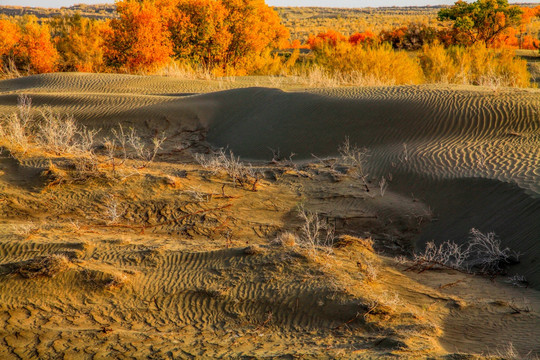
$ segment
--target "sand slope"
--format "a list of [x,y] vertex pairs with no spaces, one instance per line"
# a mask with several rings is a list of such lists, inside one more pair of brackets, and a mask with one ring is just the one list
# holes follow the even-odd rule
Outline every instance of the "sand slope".
[[[456,352],[490,353],[510,342],[521,352],[539,353],[540,297],[535,289],[514,289],[503,283],[453,272],[413,273],[389,258],[378,259],[359,248],[337,250],[339,265],[315,263],[299,254],[267,245],[281,231],[298,229],[293,209],[301,201],[336,221],[338,230],[376,239],[376,249],[391,254],[408,244],[421,249],[426,241],[465,240],[471,227],[496,232],[506,246],[522,253],[522,262],[510,271],[525,275],[533,288],[540,289],[540,90],[493,90],[469,87],[432,86],[326,89],[271,89],[272,79],[247,78],[226,82],[104,74],[48,74],[0,82],[0,115],[15,111],[18,94],[29,94],[37,111],[47,105],[59,113],[72,114],[82,124],[100,130],[103,137],[119,126],[132,127],[149,138],[164,131],[168,138],[157,165],[141,176],[115,184],[99,183],[46,187],[47,179],[40,175],[50,162],[40,157],[17,161],[2,153],[0,161],[0,339],[0,358],[44,358],[48,354],[74,356],[81,350],[96,358],[111,356],[200,358],[281,355],[319,358],[434,357]],[[307,172],[274,173],[259,193],[235,189],[225,178],[210,176],[198,167],[176,163],[190,159],[190,151],[208,151],[209,147],[228,147],[248,161],[270,161],[272,148],[303,162],[313,155],[332,158],[346,136],[355,144],[369,149],[370,195],[357,182],[332,180],[321,165]],[[54,278],[24,279],[13,275],[12,268],[39,255],[64,254],[73,260],[69,268]],[[404,301],[395,312],[365,315],[373,294],[390,299],[395,292]],[[125,205],[121,220],[129,227],[108,227],[104,218],[109,200],[118,198]],[[380,266],[378,282],[366,285],[358,266],[367,257]],[[383,175],[389,182],[389,192],[382,198],[376,185]],[[256,242],[264,247],[263,254],[251,255],[243,249]],[[144,232],[134,227],[142,224],[152,226]],[[514,307],[529,310],[513,315]]]
[[[71,113],[82,123],[102,130],[102,135],[119,124],[134,127],[151,134],[165,132],[169,138],[167,145],[172,152],[199,142],[204,136],[213,146],[228,147],[246,159],[271,159],[270,148],[279,149],[284,156],[295,152],[295,159],[308,159],[312,154],[322,157],[336,155],[339,144],[348,136],[352,143],[370,149],[369,172],[375,179],[382,176],[400,179],[390,183],[390,188],[426,200],[440,220],[420,240],[420,246],[427,240],[443,241],[447,239],[462,241],[471,227],[498,233],[506,245],[524,254],[523,265],[515,270],[533,278],[534,285],[539,287],[540,259],[540,204],[540,90],[493,90],[474,87],[436,86],[350,88],[285,92],[277,89],[245,87],[257,82],[264,86],[264,78],[227,82],[227,86],[244,88],[187,96],[196,92],[217,90],[217,84],[195,80],[179,80],[174,78],[103,74],[51,74],[4,81],[0,84],[0,112],[12,112],[18,93],[29,94],[37,106],[48,104],[59,111]],[[476,179],[494,180],[479,183]]]

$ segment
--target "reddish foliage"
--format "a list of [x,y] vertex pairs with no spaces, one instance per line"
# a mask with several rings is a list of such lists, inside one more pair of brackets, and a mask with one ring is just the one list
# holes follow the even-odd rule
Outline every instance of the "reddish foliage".
[[337,43],[341,41],[347,41],[347,38],[338,32],[333,30],[329,30],[324,33],[320,33],[316,36],[310,35],[307,41],[310,49],[314,49],[323,45],[328,44],[326,45],[336,46]]
[[377,40],[377,36],[373,33],[370,31],[365,31],[367,32],[360,33],[356,33],[351,35],[348,40],[351,44],[355,45],[362,44],[372,44],[376,42]]

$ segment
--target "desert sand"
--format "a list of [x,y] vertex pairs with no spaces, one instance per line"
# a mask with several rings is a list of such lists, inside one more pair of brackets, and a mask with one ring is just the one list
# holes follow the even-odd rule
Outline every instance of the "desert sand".
[[[0,157],[0,359],[109,358],[383,358],[522,358],[540,353],[540,90],[495,89],[444,85],[319,89],[306,89],[293,82],[281,81],[277,90],[275,78],[255,77],[224,80],[185,80],[169,77],[101,74],[50,74],[0,81],[0,115],[16,113],[19,94],[29,95],[36,110],[49,106],[55,112],[73,115],[77,122],[106,136],[122,125],[148,137],[163,133],[167,138],[154,163],[141,170],[133,159],[125,162],[120,178],[99,177],[70,182],[69,157],[34,154],[13,158],[5,148]],[[520,253],[520,263],[509,268],[509,274],[490,278],[448,269],[412,272],[410,255],[431,240],[465,242],[472,227],[497,233],[504,246]],[[330,253],[310,253],[292,243],[274,241],[288,232],[296,233],[302,224],[296,210],[299,204],[332,220],[340,238]],[[193,160],[193,153],[204,153],[225,146],[264,174],[253,189],[236,186],[226,173],[211,173]],[[362,183],[345,175],[337,177],[332,165],[345,138],[369,151],[366,166],[369,193]],[[528,287],[514,287],[504,281],[512,273],[526,276]],[[389,184],[386,193],[379,192],[378,183],[383,176]],[[273,161],[273,150],[294,161]]]

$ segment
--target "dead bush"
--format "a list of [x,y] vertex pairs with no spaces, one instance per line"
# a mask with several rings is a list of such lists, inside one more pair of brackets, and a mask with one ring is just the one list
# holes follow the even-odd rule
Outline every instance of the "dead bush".
[[195,160],[204,168],[216,174],[222,171],[226,172],[228,176],[232,179],[233,183],[242,187],[247,187],[254,191],[257,191],[257,185],[260,179],[260,173],[254,169],[251,164],[244,164],[240,159],[240,157],[236,157],[232,151],[227,152],[223,149],[221,149],[209,155],[199,154],[194,155]]
[[300,228],[298,239],[298,245],[302,248],[306,249],[310,255],[316,256],[321,252],[328,254],[331,253],[335,242],[335,228],[326,220],[317,213],[308,210],[302,205],[298,207],[298,214],[302,222]]
[[341,162],[346,166],[350,167],[349,173],[355,178],[361,180],[367,192],[369,192],[368,181],[368,174],[366,171],[366,163],[368,155],[368,150],[365,148],[361,148],[355,145],[351,145],[350,141],[348,137],[346,137],[344,142],[338,149],[341,155]]
[[53,111],[50,107],[46,107],[40,111],[40,117],[36,119],[32,106],[31,98],[25,95],[18,96],[18,111],[0,119],[0,141],[12,152],[26,154],[30,148],[45,152],[53,152],[59,155],[62,154],[77,155],[89,153],[94,145],[94,139],[99,130],[90,130],[76,123],[75,119],[70,115],[62,115]]
[[506,266],[513,264],[518,262],[518,254],[512,251],[508,248],[501,248],[501,242],[497,237],[495,233],[491,232],[485,234],[474,228],[470,229],[470,236],[466,244],[459,245],[454,242],[447,241],[437,247],[434,242],[427,243],[425,251],[414,255],[414,262],[411,268],[422,271],[442,267],[488,275],[497,275],[503,273]]

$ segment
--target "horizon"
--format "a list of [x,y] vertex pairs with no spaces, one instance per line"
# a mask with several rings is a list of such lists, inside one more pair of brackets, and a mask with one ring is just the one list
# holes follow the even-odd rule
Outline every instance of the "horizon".
[[[452,5],[456,2],[453,0],[294,0],[265,0],[266,3],[271,6],[284,7],[318,7],[341,8],[387,7],[428,6]],[[13,6],[32,7],[55,8],[66,7],[81,4],[87,4],[91,5],[100,4],[113,4],[115,0],[89,0],[87,1],[61,0],[0,0],[0,6]],[[523,0],[521,1],[510,1],[510,3],[525,3],[530,4],[539,3],[539,0]]]

